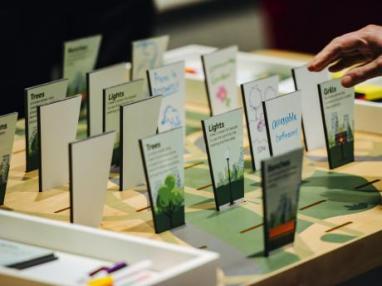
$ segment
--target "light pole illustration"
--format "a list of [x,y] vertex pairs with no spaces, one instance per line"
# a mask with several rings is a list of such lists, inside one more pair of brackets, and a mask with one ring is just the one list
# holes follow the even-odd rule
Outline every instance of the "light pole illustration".
[[230,156],[230,152],[228,147],[225,152],[225,156],[227,163],[228,172],[229,186],[230,201],[230,205],[233,205],[234,203],[232,191],[231,179],[230,162],[229,164]]

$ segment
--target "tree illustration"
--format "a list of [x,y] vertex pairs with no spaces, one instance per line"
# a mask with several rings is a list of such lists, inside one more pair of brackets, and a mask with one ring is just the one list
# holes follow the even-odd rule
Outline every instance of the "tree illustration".
[[164,184],[159,188],[156,205],[158,213],[165,214],[169,220],[170,227],[173,227],[173,217],[175,213],[181,209],[184,205],[184,198],[182,190],[176,186],[176,177],[173,175],[168,175],[165,179]]

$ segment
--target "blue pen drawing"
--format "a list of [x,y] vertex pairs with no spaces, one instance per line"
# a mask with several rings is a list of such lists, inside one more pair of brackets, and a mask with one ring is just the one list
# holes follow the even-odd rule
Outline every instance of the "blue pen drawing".
[[144,75],[146,71],[147,70],[156,66],[159,59],[158,58],[160,54],[160,48],[158,43],[157,42],[150,39],[151,40],[144,40],[134,43],[134,48],[135,48],[137,52],[141,54],[139,57],[142,61],[136,63],[137,67],[136,70],[136,74],[139,75]]
[[181,126],[181,117],[179,112],[177,109],[170,105],[167,105],[163,113],[163,117],[161,120],[161,125],[168,125],[172,128],[176,128]]

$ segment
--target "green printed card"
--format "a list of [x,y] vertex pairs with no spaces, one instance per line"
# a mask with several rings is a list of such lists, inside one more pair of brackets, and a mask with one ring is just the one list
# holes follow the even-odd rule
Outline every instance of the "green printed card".
[[18,113],[11,113],[6,115],[0,116],[0,205],[4,204],[5,195],[10,165],[11,157],[15,132]]
[[[67,96],[72,96],[81,94],[82,100],[80,119],[81,122],[85,122],[88,120],[87,115],[87,98],[88,94],[87,87],[87,73],[93,70],[96,66],[99,49],[101,44],[102,36],[99,35],[83,38],[65,42],[64,45],[63,78],[68,79],[68,87]],[[84,133],[79,130],[77,135],[84,138]],[[89,134],[89,130],[85,129],[86,134]]]
[[269,252],[282,246],[293,242],[296,229],[298,201],[302,175],[303,149],[300,148],[262,161],[262,181],[264,224],[264,235],[265,255],[268,256]]
[[140,140],[140,145],[143,163],[153,216],[155,231],[159,233],[185,224],[184,182],[184,159],[183,128],[177,128],[146,138]]
[[244,159],[243,136],[243,114],[241,109],[237,109],[232,111],[221,114],[202,121],[204,137],[207,149],[209,165],[217,210],[233,204],[244,197]]
[[143,89],[144,85],[144,80],[137,80],[133,81],[107,88],[103,90],[103,132],[116,131],[116,135],[112,161],[112,165],[120,166],[119,160],[120,158],[119,152],[120,150],[119,138],[120,124],[120,106],[121,106],[135,102],[145,98]]
[[39,149],[37,121],[37,110],[38,106],[45,105],[62,100],[66,97],[68,82],[68,80],[58,80],[25,89],[25,122],[26,162],[26,171],[28,172],[39,168]]
[[354,161],[354,137],[353,133],[354,127],[354,98],[355,96],[353,88],[347,88],[343,87],[339,79],[335,79],[324,82],[318,85],[323,123],[324,127],[329,166],[332,169]]
[[64,45],[64,53],[63,74],[63,78],[64,78],[69,80],[68,89],[67,95],[70,96],[78,94],[86,95],[86,74],[94,69],[96,64],[99,48],[101,43],[102,35],[95,35],[97,36],[88,37],[65,42]]

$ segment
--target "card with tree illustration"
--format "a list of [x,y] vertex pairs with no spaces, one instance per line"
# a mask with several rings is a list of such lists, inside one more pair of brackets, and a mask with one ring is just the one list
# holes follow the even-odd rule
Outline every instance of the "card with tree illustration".
[[184,184],[184,161],[183,128],[178,128],[139,140],[145,174],[150,199],[150,203],[153,216],[155,231],[159,233],[173,228],[185,224]]
[[238,92],[236,82],[237,60],[236,58],[238,50],[237,46],[234,46],[216,51],[202,56],[202,59],[205,77],[208,99],[211,115],[216,115],[238,108]]
[[354,98],[355,96],[353,88],[347,88],[343,87],[339,79],[334,79],[322,83],[318,85],[320,97],[320,103],[324,128],[329,165],[330,169],[335,168],[354,161],[354,137],[353,133],[354,127]]
[[238,109],[221,114],[202,121],[203,131],[205,141],[214,193],[216,208],[217,210],[232,205],[236,202],[241,200],[244,196],[244,159],[243,136],[243,123],[242,125],[243,116],[242,109]]

